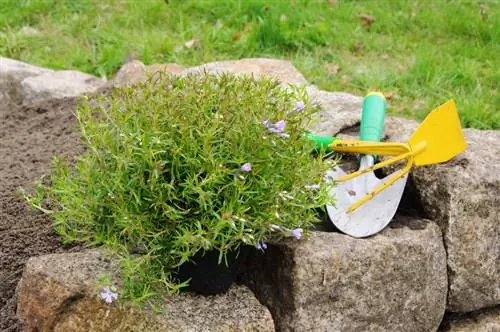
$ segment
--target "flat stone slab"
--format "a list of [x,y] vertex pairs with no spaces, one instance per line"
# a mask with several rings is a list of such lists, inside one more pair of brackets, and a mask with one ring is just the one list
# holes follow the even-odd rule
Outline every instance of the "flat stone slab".
[[115,303],[107,304],[100,299],[97,284],[101,275],[108,274],[113,279],[117,272],[116,264],[99,251],[91,250],[85,252],[65,254],[56,254],[30,258],[27,263],[17,290],[18,303],[17,314],[23,327],[23,331],[53,331],[57,332],[80,331],[241,331],[274,331],[274,322],[267,308],[260,304],[250,290],[244,286],[234,286],[225,294],[207,297],[186,293],[180,295],[165,297],[164,304],[158,312],[134,309],[119,300]]
[[316,115],[315,124],[309,130],[319,135],[334,136],[343,129],[345,129],[356,125],[360,123],[363,98],[348,93],[336,92],[329,92],[316,89],[313,87],[309,87],[308,90],[309,98],[314,102],[318,104],[321,110]]
[[48,100],[76,97],[86,94],[94,92],[105,84],[105,81],[93,76],[81,72],[68,70],[69,71],[60,71],[45,73],[37,76],[25,78],[21,83],[21,94],[23,105],[28,106],[34,106]]
[[285,331],[436,331],[445,312],[447,289],[446,256],[439,227],[434,223],[427,220],[399,217],[378,235],[363,239],[356,239],[336,232],[313,232],[309,239],[269,247],[265,254],[256,256],[248,263],[249,273],[245,282],[271,310],[278,330]]
[[113,80],[109,82],[110,85],[116,87],[129,86],[138,84],[147,80],[149,76],[153,76],[161,72],[161,73],[178,74],[183,71],[184,68],[174,63],[145,65],[141,61],[135,60],[123,65],[118,72]]
[[20,84],[25,78],[53,72],[52,70],[35,66],[15,60],[3,57],[0,57],[0,102],[5,103],[11,101],[16,103],[20,103]]
[[215,74],[222,73],[226,73],[253,75],[257,78],[263,76],[273,77],[283,84],[305,85],[309,84],[304,77],[289,61],[263,58],[250,58],[248,59],[221,61],[209,63],[196,67],[188,68],[181,72],[183,75],[191,73],[199,73],[204,71]]

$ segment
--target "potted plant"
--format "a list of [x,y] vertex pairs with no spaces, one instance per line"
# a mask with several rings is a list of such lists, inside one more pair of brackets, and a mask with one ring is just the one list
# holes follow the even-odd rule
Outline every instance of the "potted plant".
[[[322,176],[330,165],[311,155],[315,145],[302,134],[310,125],[317,108],[310,103],[303,89],[285,89],[273,80],[236,76],[228,74],[214,75],[205,73],[182,76],[159,75],[137,86],[120,88],[99,97],[87,98],[79,107],[76,113],[86,151],[72,163],[60,158],[55,158],[52,172],[46,182],[39,182],[35,194],[26,197],[32,205],[52,215],[56,229],[66,242],[77,242],[111,249],[122,258],[125,297],[138,299],[166,291],[176,291],[189,284],[189,279],[201,274],[195,268],[207,269],[207,264],[222,269],[218,281],[228,277],[231,265],[237,258],[242,247],[265,250],[267,244],[287,238],[300,239],[317,220],[315,209],[324,206],[330,198]],[[222,282],[215,289],[224,290],[227,283]]]

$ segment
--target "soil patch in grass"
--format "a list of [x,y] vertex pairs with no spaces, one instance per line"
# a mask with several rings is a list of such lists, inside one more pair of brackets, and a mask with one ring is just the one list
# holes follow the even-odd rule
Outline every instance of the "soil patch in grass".
[[29,188],[34,180],[45,174],[49,174],[53,154],[73,156],[82,151],[73,111],[75,106],[74,100],[64,100],[64,101],[48,103],[37,108],[26,108],[13,105],[0,105],[0,269],[0,331],[16,331],[18,327],[15,317],[16,302],[15,289],[22,273],[24,265],[29,257],[51,253],[76,250],[76,248],[64,248],[51,225],[51,218],[38,211],[29,209],[27,203],[21,199],[18,191],[19,187]]

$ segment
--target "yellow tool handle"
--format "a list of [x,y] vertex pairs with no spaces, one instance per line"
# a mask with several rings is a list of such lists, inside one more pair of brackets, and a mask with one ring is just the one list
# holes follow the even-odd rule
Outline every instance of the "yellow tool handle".
[[405,153],[412,150],[407,144],[391,142],[370,142],[354,140],[338,140],[331,143],[330,146],[334,151],[341,152],[364,154],[378,155],[393,156]]

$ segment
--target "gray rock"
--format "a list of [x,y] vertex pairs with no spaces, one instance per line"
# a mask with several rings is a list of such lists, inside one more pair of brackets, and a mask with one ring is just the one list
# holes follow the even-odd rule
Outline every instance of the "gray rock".
[[167,63],[165,64],[155,64],[147,65],[146,68],[146,72],[150,74],[155,74],[160,72],[167,73],[176,74],[180,74],[184,69],[185,68],[175,63]]
[[[446,163],[413,168],[412,177],[418,197],[427,217],[437,222],[443,232],[447,256],[449,280],[448,310],[455,312],[467,312],[500,304],[500,149],[498,143],[500,139],[500,131],[487,130],[463,129],[468,146],[465,152]],[[399,118],[397,124],[386,129],[389,140],[406,142],[417,127],[416,122]]]
[[159,72],[177,74],[183,71],[183,67],[173,63],[163,64],[155,64],[146,66],[141,62],[137,60],[134,60],[123,65],[118,72],[113,80],[109,82],[112,86],[118,87],[130,85],[134,85],[147,80],[149,76],[158,74]]
[[308,83],[304,77],[290,62],[283,60],[260,58],[251,58],[249,59],[223,61],[208,63],[198,67],[188,68],[181,72],[181,74],[198,73],[205,71],[209,73],[215,74],[228,72],[236,74],[253,75],[257,78],[261,76],[267,76],[276,78],[281,84],[307,85]]
[[100,276],[107,274],[112,281],[116,281],[120,295],[120,284],[116,265],[113,260],[98,251],[92,250],[80,253],[56,254],[30,258],[27,263],[17,290],[17,314],[23,327],[23,331],[53,331],[57,332],[78,331],[240,331],[274,331],[274,323],[268,310],[258,302],[254,295],[245,286],[234,286],[225,294],[206,297],[188,294],[166,297],[160,311],[140,310],[132,307],[121,301],[109,305],[98,299],[99,290],[97,286]]
[[99,78],[83,73],[76,71],[59,71],[46,73],[33,77],[28,77],[21,82],[21,94],[23,105],[32,106],[44,101],[69,97],[77,97],[85,94],[94,92],[99,88],[103,86],[105,82]]
[[447,283],[446,268],[446,257],[440,230],[437,225],[429,221],[400,217],[380,233],[370,238],[356,239],[339,233],[313,232],[307,240],[295,241],[280,245],[269,246],[267,252],[248,263],[250,271],[246,282],[254,291],[261,301],[269,307],[273,315],[277,329],[284,331],[436,331],[445,312]]
[[318,103],[321,111],[316,114],[316,123],[309,130],[314,133],[320,135],[333,136],[345,129],[356,125],[360,123],[363,98],[346,93],[321,91],[313,88],[308,89],[309,98],[314,102]]
[[484,310],[455,317],[450,318],[445,322],[444,327],[439,331],[446,332],[496,332],[500,331],[500,306]]
[[445,244],[447,249],[449,281],[448,310],[456,312],[467,312],[500,304],[500,152],[500,131],[485,131],[466,129],[464,131],[468,145],[466,152],[447,163],[433,166],[416,168],[413,177],[425,211],[431,218],[437,221],[443,231]]
[[9,101],[16,103],[20,103],[20,84],[25,78],[53,72],[52,70],[47,69],[31,65],[18,61],[3,57],[0,57],[0,103],[5,103]]
[[109,83],[115,86],[120,86],[133,85],[143,81],[147,79],[145,72],[145,66],[142,62],[137,60],[133,60],[123,65],[117,73],[114,79],[111,81]]

